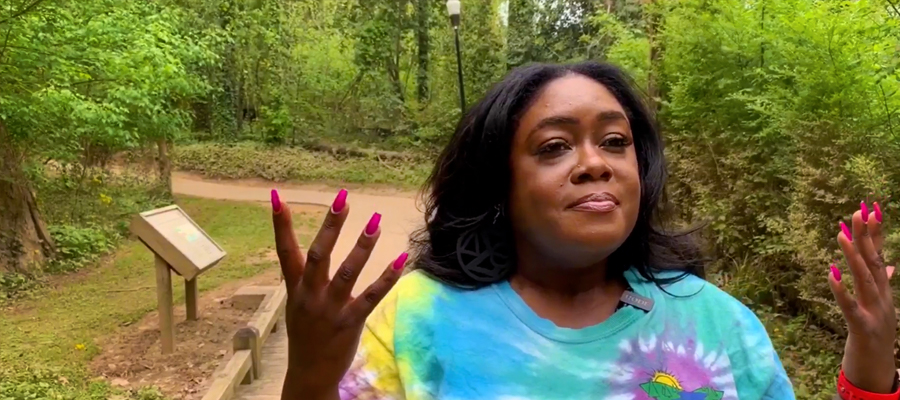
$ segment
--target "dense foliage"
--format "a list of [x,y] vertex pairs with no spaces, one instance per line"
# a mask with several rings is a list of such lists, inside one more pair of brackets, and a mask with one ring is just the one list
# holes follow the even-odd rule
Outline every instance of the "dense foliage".
[[[120,227],[99,223],[78,207],[56,210],[54,200],[72,192],[87,194],[83,208],[120,207],[100,219],[113,220],[149,200],[116,194],[95,180],[113,176],[101,168],[118,151],[156,145],[164,162],[166,143],[193,143],[175,149],[175,165],[220,176],[334,180],[336,171],[346,171],[346,181],[364,181],[369,170],[378,182],[416,183],[429,163],[420,157],[398,157],[399,152],[431,155],[445,140],[459,117],[454,39],[442,0],[167,0],[147,2],[120,0],[10,0],[0,7],[0,175],[35,193],[63,257],[82,259],[111,246]],[[838,256],[834,239],[838,221],[847,219],[862,200],[881,200],[890,219],[900,163],[899,115],[900,13],[895,0],[485,0],[463,0],[461,39],[466,94],[470,103],[511,67],[537,61],[609,60],[628,69],[659,113],[673,175],[669,195],[683,223],[705,222],[710,253],[718,259],[710,277],[759,310],[767,321],[794,332],[777,334],[776,344],[803,358],[786,364],[806,389],[827,384],[835,365],[833,344],[839,342],[844,329],[826,286],[827,265]],[[355,155],[362,164],[333,169],[358,147],[393,150],[387,158],[372,150]],[[818,349],[797,337],[796,331],[808,331],[823,344]],[[0,286],[22,286],[20,277],[0,274]],[[296,148],[333,150],[324,156],[309,156]],[[900,234],[888,241],[900,245]]]

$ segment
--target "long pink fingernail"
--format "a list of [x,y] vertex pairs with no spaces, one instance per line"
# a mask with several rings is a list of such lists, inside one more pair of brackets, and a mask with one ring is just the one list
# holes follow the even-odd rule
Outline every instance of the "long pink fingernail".
[[842,277],[841,272],[835,265],[835,264],[830,265],[830,270],[832,275],[837,282],[841,282]]
[[392,267],[395,271],[397,270],[401,270],[404,266],[408,258],[408,253],[404,252],[396,259],[392,266]]
[[842,221],[840,224],[841,229],[844,234],[848,240],[852,242],[852,235],[849,228],[848,228],[846,224]]
[[876,220],[880,223],[882,222],[882,214],[880,206],[878,202],[874,202],[876,203],[873,203],[875,216]]
[[381,218],[381,214],[375,212],[370,219],[365,229],[365,234],[369,236],[375,234],[379,226]]
[[862,221],[867,223],[868,221],[869,215],[869,211],[867,206],[865,202],[864,201],[860,203],[861,212],[862,216]]
[[276,189],[272,189],[271,192],[271,203],[274,215],[275,214],[279,214],[282,210],[282,206],[279,195]]
[[341,189],[337,195],[334,201],[331,209],[332,213],[337,214],[341,212],[345,206],[348,193],[346,189]]

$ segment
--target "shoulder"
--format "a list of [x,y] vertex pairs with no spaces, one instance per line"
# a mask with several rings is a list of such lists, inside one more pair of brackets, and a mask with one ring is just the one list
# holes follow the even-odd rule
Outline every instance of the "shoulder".
[[451,288],[447,285],[433,278],[421,270],[412,270],[405,273],[400,278],[387,297],[394,297],[399,301],[404,303],[411,302],[418,303],[441,295]]
[[[685,321],[692,321],[695,329],[709,335],[717,337],[728,347],[729,351],[739,364],[745,365],[781,367],[765,326],[751,309],[734,297],[715,285],[693,275],[688,275],[674,282],[658,286],[651,282],[645,280],[641,285],[652,293],[652,297],[660,302],[667,319],[675,317]],[[679,277],[678,273],[664,272],[654,276],[664,278]]]
[[378,305],[369,320],[388,321],[392,326],[396,323],[412,323],[424,316],[432,314],[434,304],[436,300],[447,295],[452,288],[433,278],[422,271],[412,270],[400,277],[394,286]]
[[[655,321],[663,320],[666,327],[678,327],[681,331],[688,332],[705,345],[721,348],[726,353],[740,398],[748,397],[757,398],[763,389],[784,395],[764,398],[793,398],[790,382],[787,378],[783,366],[763,324],[754,312],[740,301],[718,287],[696,276],[690,275],[660,286],[642,278],[629,278],[638,282],[639,289],[654,299],[657,303],[654,307]],[[653,276],[664,279],[680,277],[680,273],[662,272]]]
[[636,273],[629,271],[632,275],[629,280],[637,283],[645,292],[650,293],[654,300],[660,300],[672,307],[689,309],[696,315],[701,312],[720,321],[723,326],[728,325],[724,322],[731,320],[735,324],[745,328],[752,326],[765,330],[755,313],[740,301],[714,284],[694,275],[684,275],[680,272],[664,271],[653,272],[653,276],[658,279],[673,281],[658,285],[640,276]]
[[657,278],[667,279],[680,278],[668,284],[657,285],[639,276],[632,278],[640,285],[637,289],[655,300],[664,319],[669,320],[676,319],[685,322],[689,322],[697,329],[708,335],[717,336],[733,350],[760,351],[768,354],[772,345],[764,325],[753,311],[743,303],[720,288],[694,275],[683,276],[679,273],[667,272],[658,272],[653,275]]

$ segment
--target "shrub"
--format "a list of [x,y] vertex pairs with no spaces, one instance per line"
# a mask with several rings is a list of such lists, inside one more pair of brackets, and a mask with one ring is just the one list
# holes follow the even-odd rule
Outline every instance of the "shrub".
[[332,152],[307,150],[289,147],[273,147],[252,143],[240,143],[232,145],[203,143],[179,146],[173,151],[173,162],[179,169],[197,172],[213,178],[261,178],[273,181],[293,180],[307,182],[346,183],[370,183],[400,185],[411,187],[419,186],[430,171],[432,163],[420,157],[394,155],[385,157],[374,151],[354,151],[352,155],[343,149]]
[[76,270],[88,263],[94,261],[101,255],[113,249],[120,236],[117,231],[90,225],[83,227],[64,224],[60,225],[50,225],[49,231],[57,247],[57,257],[52,264],[52,268],[55,272],[72,271]]

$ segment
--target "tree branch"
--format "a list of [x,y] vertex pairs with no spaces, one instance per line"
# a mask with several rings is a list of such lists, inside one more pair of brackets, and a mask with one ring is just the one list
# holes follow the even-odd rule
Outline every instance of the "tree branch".
[[894,3],[894,2],[890,0],[886,0],[887,2],[891,7],[897,15],[899,18],[900,16],[900,11]]
[[0,49],[0,61],[2,61],[5,54],[4,54],[7,48],[9,41],[9,40],[11,33],[12,26],[10,25],[7,30],[3,45]]
[[892,137],[894,136],[894,133],[892,119],[892,112],[889,107],[887,100],[887,97],[884,90],[883,85],[879,83],[879,88],[881,91],[883,99],[885,110],[887,114],[888,120],[889,129]]
[[45,0],[33,0],[31,4],[18,11],[11,16],[3,20],[0,20],[0,25],[5,24],[33,10]]
[[92,79],[90,80],[82,81],[70,83],[69,85],[72,86],[82,85],[87,84],[105,82],[115,82],[118,80],[114,79]]

